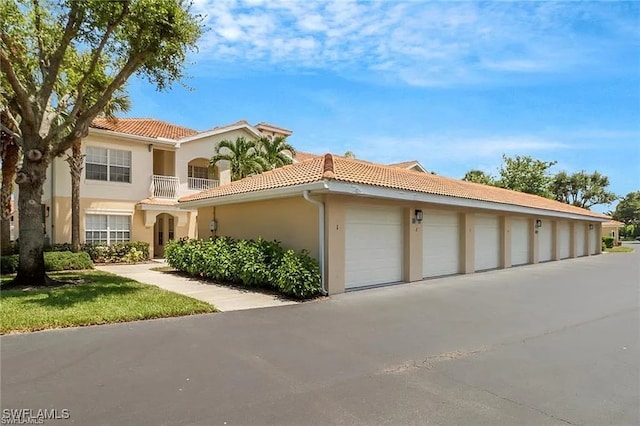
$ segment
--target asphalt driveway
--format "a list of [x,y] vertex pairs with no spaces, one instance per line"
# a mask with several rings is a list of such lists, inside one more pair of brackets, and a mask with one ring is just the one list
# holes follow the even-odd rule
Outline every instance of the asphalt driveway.
[[640,423],[640,326],[638,291],[640,283],[640,244],[635,244],[636,254],[612,254],[351,293],[322,301],[282,307],[1,337],[2,409],[68,409],[70,418],[45,424],[225,425],[390,424],[524,425],[587,424],[636,425]]

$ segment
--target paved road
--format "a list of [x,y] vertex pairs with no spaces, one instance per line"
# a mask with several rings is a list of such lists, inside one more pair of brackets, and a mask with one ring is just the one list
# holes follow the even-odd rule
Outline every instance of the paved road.
[[[475,425],[635,425],[640,424],[639,309],[640,253],[613,254],[352,293],[319,302],[273,308],[2,337],[2,408],[67,409],[74,424],[163,425],[195,424],[200,425],[414,424]],[[70,424],[64,421],[45,424]]]

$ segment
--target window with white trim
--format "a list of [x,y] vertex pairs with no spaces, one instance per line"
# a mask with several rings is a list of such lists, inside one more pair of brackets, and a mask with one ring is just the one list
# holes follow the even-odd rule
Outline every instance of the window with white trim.
[[131,217],[126,215],[85,215],[85,243],[92,244],[109,244],[130,241],[131,227]]
[[131,151],[109,149],[94,147],[87,147],[85,164],[86,174],[86,179],[116,182],[122,182],[131,183]]
[[188,166],[188,177],[192,178],[209,179],[209,171],[208,167],[192,166]]

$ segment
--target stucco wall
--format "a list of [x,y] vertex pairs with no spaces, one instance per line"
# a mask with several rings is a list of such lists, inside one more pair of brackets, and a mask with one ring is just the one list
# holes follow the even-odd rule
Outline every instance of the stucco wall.
[[[84,243],[85,235],[85,214],[122,214],[131,216],[131,241],[142,241],[150,244],[151,255],[153,255],[154,237],[154,227],[145,227],[145,212],[136,208],[137,201],[108,200],[104,199],[92,199],[82,197],[80,204],[80,241]],[[71,241],[71,197],[56,197],[53,204],[50,215],[46,220],[48,236],[53,236],[50,242],[59,243],[67,243]],[[190,237],[196,237],[196,213],[186,213],[187,222],[179,227],[177,217],[175,223],[175,238]],[[154,210],[151,215],[156,215],[163,212]],[[52,218],[53,222],[53,233],[51,226]]]
[[207,207],[198,209],[198,238],[207,238],[212,235],[208,227],[214,216],[218,227],[215,235],[232,237],[238,239],[253,239],[261,237],[267,240],[277,240],[282,242],[283,247],[298,250],[307,249],[313,258],[318,259],[318,207],[306,201],[301,196],[296,198],[287,198],[214,207]]

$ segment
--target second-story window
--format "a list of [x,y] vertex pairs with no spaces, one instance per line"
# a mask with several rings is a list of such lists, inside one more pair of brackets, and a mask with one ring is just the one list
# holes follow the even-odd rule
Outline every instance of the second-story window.
[[194,178],[207,179],[209,178],[209,172],[207,167],[192,166],[188,166],[188,177]]
[[93,180],[98,180],[116,182],[122,182],[131,183],[131,151],[117,150],[93,147],[87,147],[86,154],[86,179]]

